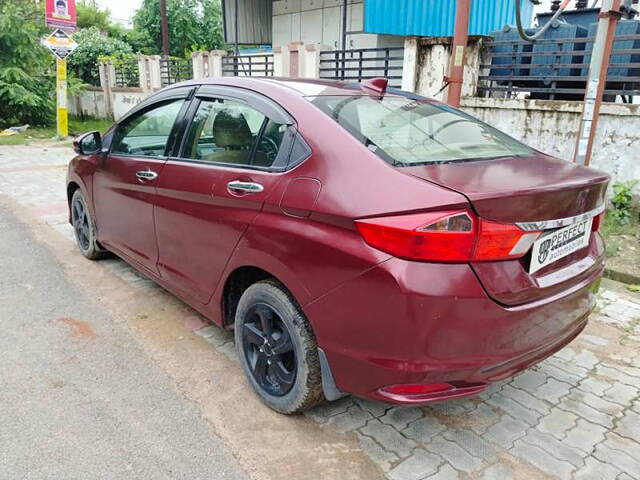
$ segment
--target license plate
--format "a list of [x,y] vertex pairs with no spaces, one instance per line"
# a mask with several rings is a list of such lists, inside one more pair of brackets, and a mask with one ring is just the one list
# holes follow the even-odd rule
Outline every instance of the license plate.
[[588,246],[593,218],[588,219],[548,233],[540,237],[533,245],[531,261],[529,273],[533,273],[558,260],[572,253]]

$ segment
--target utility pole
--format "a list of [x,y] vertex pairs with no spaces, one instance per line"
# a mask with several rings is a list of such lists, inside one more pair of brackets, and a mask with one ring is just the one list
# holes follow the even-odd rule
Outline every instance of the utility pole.
[[471,8],[471,0],[457,0],[455,27],[454,37],[452,43],[451,56],[449,68],[449,74],[445,78],[445,82],[449,84],[446,96],[446,103],[454,107],[459,107],[461,98],[464,70],[465,53],[468,40],[469,21]]
[[167,8],[167,0],[160,0],[159,4],[160,4],[161,29],[162,45],[162,53],[165,58],[169,56],[169,36],[168,31]]
[[574,162],[587,167],[590,162],[600,109],[606,85],[607,76],[618,19],[622,16],[621,9],[622,0],[603,0],[599,16],[597,32],[592,51],[582,115],[576,147],[574,154]]

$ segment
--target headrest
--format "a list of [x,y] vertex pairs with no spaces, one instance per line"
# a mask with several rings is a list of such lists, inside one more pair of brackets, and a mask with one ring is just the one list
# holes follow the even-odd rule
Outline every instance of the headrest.
[[242,147],[251,145],[253,138],[248,124],[244,115],[236,110],[228,109],[224,109],[218,112],[214,120],[212,130],[214,141],[218,147]]

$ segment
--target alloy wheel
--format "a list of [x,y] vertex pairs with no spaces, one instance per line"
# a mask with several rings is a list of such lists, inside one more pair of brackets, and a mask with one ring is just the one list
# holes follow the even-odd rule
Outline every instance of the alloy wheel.
[[90,233],[89,218],[85,203],[79,197],[74,200],[72,207],[72,222],[76,239],[81,249],[87,251],[90,246]]
[[243,351],[253,377],[260,387],[272,396],[282,396],[289,392],[295,383],[297,371],[295,351],[289,331],[278,313],[270,306],[262,302],[251,307],[247,312],[242,331]]

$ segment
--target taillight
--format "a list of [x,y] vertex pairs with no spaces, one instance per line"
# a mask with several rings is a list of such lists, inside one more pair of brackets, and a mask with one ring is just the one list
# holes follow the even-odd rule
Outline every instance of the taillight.
[[592,231],[597,233],[600,229],[602,222],[604,218],[605,212],[600,213],[600,214],[593,218],[592,227]]
[[499,260],[522,257],[528,251],[540,232],[525,232],[515,225],[493,222],[478,218],[470,210],[457,210],[368,219],[356,221],[358,230],[369,245],[403,259],[456,263],[476,261]]

